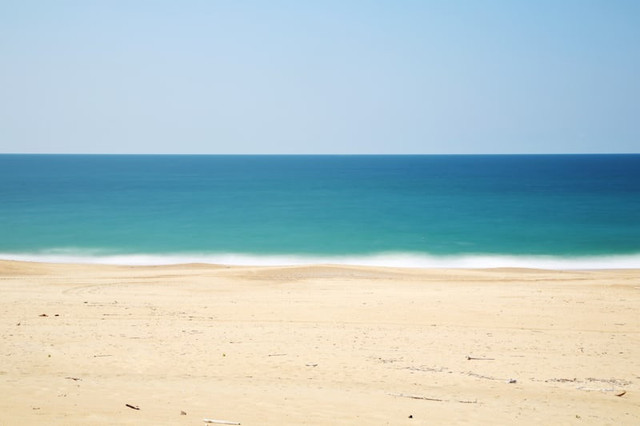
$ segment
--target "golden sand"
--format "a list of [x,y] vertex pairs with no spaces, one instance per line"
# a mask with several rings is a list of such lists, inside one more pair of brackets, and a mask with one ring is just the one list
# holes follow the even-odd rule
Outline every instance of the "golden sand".
[[143,267],[46,264],[0,260],[0,425],[202,425],[205,418],[255,425],[582,424],[640,425],[640,270],[554,271],[507,269],[473,270],[429,270],[334,266],[282,267],[226,267],[203,265]]

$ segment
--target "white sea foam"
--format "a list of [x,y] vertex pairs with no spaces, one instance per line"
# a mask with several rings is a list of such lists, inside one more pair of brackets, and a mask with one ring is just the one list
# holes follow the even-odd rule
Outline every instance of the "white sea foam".
[[197,263],[251,266],[270,266],[326,264],[423,268],[491,268],[508,267],[546,269],[631,269],[640,268],[640,254],[603,256],[568,257],[546,256],[478,255],[473,254],[449,256],[439,256],[410,253],[384,253],[368,255],[336,256],[294,255],[259,255],[234,253],[220,254],[195,253],[189,254],[111,254],[96,250],[57,249],[38,253],[0,253],[0,259],[11,260],[62,263],[104,264],[117,265],[163,265]]

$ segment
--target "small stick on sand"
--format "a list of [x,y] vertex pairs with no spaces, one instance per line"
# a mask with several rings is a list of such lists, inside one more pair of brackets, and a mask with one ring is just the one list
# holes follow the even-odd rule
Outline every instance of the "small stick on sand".
[[388,394],[391,396],[397,397],[401,397],[413,399],[423,400],[439,402],[454,402],[468,404],[473,404],[477,403],[477,400],[446,400],[437,398],[433,398],[416,395],[398,394]]
[[208,419],[206,418],[202,420],[206,423],[218,424],[229,425],[239,425],[242,423],[231,421],[224,420]]
[[436,398],[433,398],[415,395],[399,394],[388,394],[395,397],[400,397],[414,399],[425,400],[439,402],[444,402],[444,400]]
[[486,358],[472,357],[467,355],[466,358],[468,360],[496,360],[493,358]]
[[136,410],[140,410],[141,409],[137,406],[134,406],[130,404],[125,404],[126,407]]

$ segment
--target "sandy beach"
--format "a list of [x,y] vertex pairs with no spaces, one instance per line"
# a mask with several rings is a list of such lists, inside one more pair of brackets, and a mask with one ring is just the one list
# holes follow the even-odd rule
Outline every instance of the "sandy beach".
[[160,425],[202,425],[205,418],[251,425],[583,424],[640,425],[640,270],[554,271],[510,269],[464,270],[430,270],[335,266],[279,267],[232,267],[205,265],[156,266],[150,267],[52,264],[0,261],[0,425]]

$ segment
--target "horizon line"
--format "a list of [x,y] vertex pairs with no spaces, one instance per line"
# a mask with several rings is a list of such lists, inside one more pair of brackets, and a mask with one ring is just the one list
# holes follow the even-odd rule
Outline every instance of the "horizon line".
[[573,152],[551,153],[448,153],[108,153],[58,152],[0,152],[0,155],[54,155],[101,156],[545,156],[594,155],[640,155],[640,152]]

